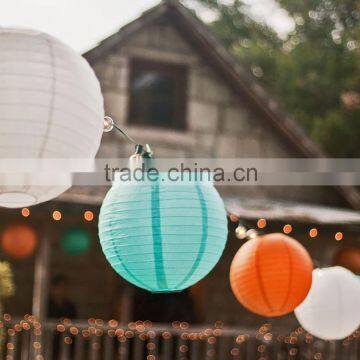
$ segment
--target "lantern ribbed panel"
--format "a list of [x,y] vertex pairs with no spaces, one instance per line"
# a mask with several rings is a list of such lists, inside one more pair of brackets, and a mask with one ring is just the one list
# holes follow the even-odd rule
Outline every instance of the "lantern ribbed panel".
[[124,278],[135,285],[153,292],[164,292],[179,291],[192,285],[208,274],[218,261],[223,251],[227,237],[227,218],[222,200],[211,183],[198,183],[183,185],[175,185],[152,182],[153,183],[124,184],[114,185],[105,198],[101,209],[99,221],[99,234],[103,252],[113,268]]
[[270,234],[252,239],[246,242],[239,250],[235,256],[230,269],[230,278],[231,286],[235,296],[242,305],[252,312],[269,317],[283,315],[289,313],[304,300],[311,286],[312,262],[310,256],[302,245],[295,240],[283,234]]
[[295,314],[301,326],[311,334],[320,338],[327,340],[335,340],[342,339],[352,334],[360,325],[360,282],[352,272],[340,266],[314,270],[312,285],[309,293],[305,300],[295,310]]
[[[18,159],[27,158],[38,159],[55,158],[59,159],[82,158],[90,159],[94,158],[100,144],[104,116],[103,103],[99,82],[87,61],[70,48],[51,36],[39,32],[28,30],[0,28],[0,159]],[[64,175],[64,184],[46,187],[36,186],[36,178],[24,177],[22,186],[0,185],[0,206],[17,207],[45,201],[57,196],[71,186],[71,178]],[[24,199],[29,198],[30,204],[23,204],[20,196],[6,196],[6,193],[24,193]],[[30,197],[35,198],[31,203]]]

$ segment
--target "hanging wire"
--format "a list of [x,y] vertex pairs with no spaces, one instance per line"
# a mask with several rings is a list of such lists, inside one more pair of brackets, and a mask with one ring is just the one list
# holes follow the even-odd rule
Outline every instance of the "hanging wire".
[[109,132],[113,130],[113,128],[117,129],[122,135],[128,139],[128,140],[136,145],[139,143],[137,142],[129,135],[117,125],[116,125],[114,121],[111,117],[107,116],[105,116],[104,119],[104,126],[103,131],[105,132]]
[[151,157],[152,155],[152,151],[149,145],[147,144],[146,143],[145,147],[137,142],[129,135],[122,129],[117,125],[115,123],[113,119],[109,116],[105,116],[104,118],[103,125],[103,131],[105,132],[109,132],[113,130],[114,128],[118,131],[130,142],[136,145],[136,152],[144,156],[145,157]]

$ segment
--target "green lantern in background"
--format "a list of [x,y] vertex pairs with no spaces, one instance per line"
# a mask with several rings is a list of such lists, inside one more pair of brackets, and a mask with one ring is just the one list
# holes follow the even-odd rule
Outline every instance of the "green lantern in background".
[[71,228],[64,232],[61,238],[61,246],[64,252],[68,254],[73,256],[80,255],[86,252],[89,248],[91,243],[91,239],[89,233],[85,230],[81,228]]

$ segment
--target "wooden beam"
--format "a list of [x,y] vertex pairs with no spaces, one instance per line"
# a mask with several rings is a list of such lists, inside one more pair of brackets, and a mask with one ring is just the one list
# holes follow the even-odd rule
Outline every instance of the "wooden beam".
[[48,229],[43,229],[39,249],[37,253],[35,261],[34,277],[33,298],[32,313],[41,323],[46,317],[48,297],[48,280],[50,260],[50,253],[51,243]]

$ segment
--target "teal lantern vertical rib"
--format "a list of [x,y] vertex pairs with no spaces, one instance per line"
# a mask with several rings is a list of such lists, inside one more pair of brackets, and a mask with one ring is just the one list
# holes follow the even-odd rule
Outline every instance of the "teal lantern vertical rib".
[[163,241],[161,233],[160,194],[160,188],[158,183],[152,185],[151,200],[152,226],[153,246],[154,256],[155,262],[154,262],[156,278],[157,284],[159,288],[163,289],[167,289],[168,287],[166,279],[166,275],[164,269],[163,249],[162,242]]
[[205,250],[207,237],[208,218],[207,209],[203,193],[200,186],[197,183],[196,188],[196,190],[199,198],[202,218],[202,228],[201,241],[197,255],[193,265],[185,277],[175,288],[179,288],[183,287],[193,274],[198,267],[202,258],[203,254]]

